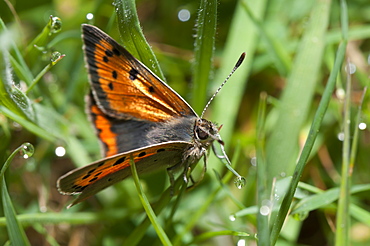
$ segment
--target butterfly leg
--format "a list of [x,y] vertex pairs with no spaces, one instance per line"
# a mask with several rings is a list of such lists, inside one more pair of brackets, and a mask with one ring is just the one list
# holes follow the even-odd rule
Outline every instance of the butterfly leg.
[[174,178],[174,169],[173,167],[169,167],[168,169],[167,167],[167,172],[169,177],[170,185],[170,195],[173,196],[174,194],[175,176]]
[[170,185],[170,195],[172,196],[174,195],[175,179],[175,173],[176,169],[177,169],[184,163],[180,162],[172,166],[167,168],[167,172],[169,177]]
[[203,154],[203,161],[204,163],[202,172],[200,177],[198,181],[196,182],[194,182],[194,186],[198,185],[203,179],[207,170],[208,158],[207,151],[204,151]]
[[[202,172],[200,177],[196,182],[191,175],[190,173],[189,175],[189,177],[192,183],[193,184],[186,189],[191,189],[197,186],[203,179],[207,169],[208,157],[207,152],[204,148],[201,153],[202,154],[204,163]],[[188,171],[190,172],[190,170]]]

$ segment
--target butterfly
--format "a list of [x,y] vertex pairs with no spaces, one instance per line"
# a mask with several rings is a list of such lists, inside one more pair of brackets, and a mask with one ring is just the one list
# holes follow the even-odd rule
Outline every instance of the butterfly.
[[[193,164],[197,162],[203,157],[206,163],[207,151],[215,141],[220,143],[223,154],[220,158],[227,159],[217,125],[199,116],[185,100],[113,39],[95,26],[83,24],[82,31],[83,47],[91,90],[87,97],[86,109],[100,141],[105,158],[83,167],[71,171],[59,178],[57,184],[59,192],[66,195],[79,195],[70,206],[77,204],[107,187],[126,178],[131,175],[130,161],[134,162],[139,174],[166,168],[170,172],[180,167],[184,168],[184,172]],[[236,66],[240,66],[245,54],[243,53]],[[172,184],[175,178],[171,174],[170,179]]]

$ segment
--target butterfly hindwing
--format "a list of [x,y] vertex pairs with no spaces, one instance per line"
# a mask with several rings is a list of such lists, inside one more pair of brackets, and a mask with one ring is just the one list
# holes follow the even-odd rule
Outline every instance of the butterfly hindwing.
[[157,169],[161,169],[171,167],[180,164],[184,161],[183,156],[184,151],[189,148],[190,144],[186,142],[168,142],[134,150],[103,159],[78,169],[73,170],[58,179],[57,185],[60,192],[67,195],[80,194],[78,198],[74,201],[72,205],[78,203],[95,194],[105,188],[126,178],[131,175],[130,161],[131,157],[134,161],[138,172],[140,174],[152,171]]
[[148,121],[129,119],[119,119],[111,117],[103,113],[97,105],[95,100],[91,93],[86,98],[86,110],[92,124],[96,131],[96,134],[101,144],[102,154],[103,157],[107,157],[115,155],[119,153],[126,152],[138,148],[145,147],[146,145],[144,141],[140,141],[149,130],[155,127],[155,123]]
[[178,117],[186,115],[196,115],[192,108],[174,91],[163,82],[125,49],[106,34],[94,26],[84,24],[83,27],[83,36],[85,56],[88,68],[92,90],[98,105],[104,113],[112,117],[124,119],[134,118],[156,122],[162,122],[174,117]]

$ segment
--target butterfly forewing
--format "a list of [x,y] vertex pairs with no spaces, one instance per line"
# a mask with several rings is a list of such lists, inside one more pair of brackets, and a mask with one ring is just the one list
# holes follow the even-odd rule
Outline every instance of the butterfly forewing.
[[175,116],[192,115],[196,115],[190,106],[175,92],[163,82],[141,63],[137,60],[126,50],[106,34],[95,27],[88,25],[83,25],[83,35],[85,56],[88,66],[89,74],[94,96],[103,112],[112,117],[121,118],[134,118],[146,120],[154,122],[163,122]]

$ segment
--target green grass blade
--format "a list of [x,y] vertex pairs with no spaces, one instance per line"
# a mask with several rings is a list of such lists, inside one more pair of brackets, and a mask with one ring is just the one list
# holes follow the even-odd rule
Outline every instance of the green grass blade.
[[[14,59],[11,60],[15,61],[17,65],[18,63],[20,70],[21,68],[22,73],[18,74],[21,78],[22,77],[27,84],[30,84],[33,79],[34,78],[32,73],[26,63],[21,53],[18,48],[14,42],[14,40],[17,40],[17,37],[14,37],[12,32],[9,31],[6,27],[2,19],[0,17],[0,30],[1,38],[6,38],[10,45],[10,47],[5,47],[5,49],[11,48],[14,51],[15,55]],[[2,42],[2,47],[0,48],[4,48],[3,45],[4,45]],[[10,57],[13,58],[13,56]]]
[[164,77],[154,53],[147,42],[141,29],[136,9],[135,0],[115,0],[114,5],[116,10],[117,16],[118,25],[124,47],[135,57],[148,67],[153,73],[163,80],[165,80]]
[[45,49],[48,44],[50,40],[51,35],[60,32],[62,27],[62,23],[60,18],[51,16],[50,15],[49,20],[41,32],[31,41],[27,47],[25,52],[27,60],[29,59],[30,64],[34,64],[35,63],[37,64],[36,60],[39,56],[41,52],[37,48]]
[[[351,148],[350,144],[351,134],[350,130],[351,93],[351,72],[348,63],[347,66],[347,75],[346,92],[344,112],[343,126],[344,130],[344,138],[342,150],[342,168],[341,172],[340,193],[338,204],[336,227],[335,245],[340,246],[349,245],[350,243],[349,235],[350,221],[349,211],[350,203],[350,198],[351,178],[352,174],[350,173],[351,163],[350,164],[351,158]],[[347,5],[345,0],[340,0],[341,10],[341,18],[342,36],[347,43],[348,39],[348,14]]]
[[[24,127],[35,134],[36,135],[50,141],[56,141],[55,136],[45,129],[29,121],[23,117],[19,115],[13,111],[7,108],[0,105],[0,112],[6,116],[7,117],[17,122]],[[59,133],[54,131],[53,133]],[[52,126],[53,125],[49,125],[49,127]]]
[[12,244],[13,245],[30,245],[30,244],[24,231],[17,219],[15,210],[10,197],[7,190],[5,179],[4,177],[0,178],[0,179],[2,183],[1,191],[4,214],[7,221],[7,228],[9,237]]
[[[340,194],[340,190],[339,187],[335,187],[325,191],[319,190],[314,192],[318,194],[316,194],[308,196],[304,198],[296,204],[292,210],[291,214],[306,213],[314,210],[317,209],[325,207],[339,199]],[[352,186],[349,194],[353,194],[361,192],[366,192],[370,191],[370,184],[364,184],[362,185],[358,185]]]
[[[147,216],[135,229],[125,241],[125,245],[138,245],[140,241],[144,236],[146,231],[152,222],[150,220]],[[166,191],[162,193],[161,197],[158,200],[158,201],[153,208],[155,213],[158,214],[167,206],[172,197],[170,194],[171,187],[169,187]],[[173,188],[176,192],[184,182],[182,176],[180,176],[176,181],[174,186]]]
[[7,50],[2,49],[0,53],[0,57],[1,61],[0,66],[1,73],[0,82],[0,105],[2,105],[9,109],[13,112],[15,112],[20,116],[29,120],[35,120],[35,114],[33,109],[31,105],[31,101],[19,88],[14,85],[12,75],[12,70],[10,64],[10,56]]
[[352,176],[354,166],[356,159],[357,152],[359,140],[359,125],[361,121],[362,115],[362,106],[364,102],[367,91],[367,87],[365,87],[363,91],[362,97],[359,105],[357,114],[355,124],[354,123],[355,128],[353,136],[353,138],[351,146],[350,167],[350,169],[349,171]]
[[41,79],[52,67],[64,57],[64,55],[62,55],[58,52],[54,52],[53,55],[55,54],[55,58],[53,58],[49,64],[36,76],[30,85],[26,92],[27,93],[33,89],[33,88]]
[[13,71],[10,65],[9,56],[6,50],[5,52],[0,52],[0,69],[2,72],[0,75],[0,112],[23,126],[37,135],[45,139],[52,140],[57,136],[61,139],[64,139],[65,133],[68,129],[66,121],[57,113],[52,109],[38,103],[34,103],[21,89],[14,85],[13,79],[11,75]]
[[312,9],[310,19],[300,44],[298,47],[296,56],[293,62],[292,69],[281,97],[280,107],[276,109],[278,114],[278,118],[271,133],[270,137],[266,143],[266,152],[267,162],[269,166],[269,179],[271,180],[275,177],[288,176],[292,175],[294,170],[299,150],[298,140],[302,125],[307,118],[319,76],[324,53],[325,41],[325,35],[328,28],[331,0],[318,1],[314,8]]
[[266,201],[270,201],[270,194],[268,186],[267,177],[268,170],[267,169],[266,160],[264,151],[265,137],[264,126],[265,128],[266,106],[266,102],[267,96],[265,92],[260,95],[260,102],[258,111],[257,128],[256,150],[257,162],[257,198],[258,204],[257,219],[258,245],[264,245],[268,246],[270,243],[269,218],[271,215],[271,211],[266,213],[261,210],[272,209],[270,206],[266,206]]
[[[53,212],[41,213],[37,213],[21,214],[17,216],[18,221],[25,226],[31,226],[35,223],[46,224],[56,224],[67,223],[71,225],[84,225],[98,223],[103,220],[116,221],[121,221],[126,218],[129,211],[121,209],[112,209],[108,211],[92,212],[78,212],[69,210],[62,213]],[[7,222],[5,218],[1,216],[0,221],[0,227],[6,226]]]
[[350,171],[350,142],[351,134],[350,127],[351,119],[350,121],[351,101],[351,84],[352,86],[348,65],[347,68],[347,81],[345,102],[344,109],[343,127],[344,129],[344,137],[342,149],[342,168],[341,172],[340,193],[338,204],[337,216],[336,225],[336,238],[335,243],[340,246],[343,245],[349,245],[349,235],[350,219],[349,215],[350,195],[350,188],[351,184],[350,179],[351,176]]
[[19,222],[17,218],[15,210],[7,189],[4,175],[6,170],[10,165],[14,157],[21,151],[27,151],[27,155],[32,155],[34,151],[30,151],[32,146],[28,144],[23,144],[14,151],[12,153],[8,158],[4,164],[0,172],[0,183],[2,204],[4,213],[6,219],[8,234],[12,245],[30,245],[26,235],[23,228]]
[[352,203],[350,205],[350,212],[352,217],[356,220],[363,223],[369,227],[370,227],[370,211],[369,213],[368,209],[364,209]]
[[214,44],[216,31],[217,17],[217,6],[218,2],[215,0],[201,0],[198,12],[198,17],[196,26],[197,28],[194,51],[195,57],[194,63],[192,64],[193,68],[193,77],[192,100],[192,105],[194,110],[200,114],[206,103],[207,93],[207,88],[211,74],[212,66],[212,61],[214,50]]
[[267,50],[274,60],[274,64],[275,64],[278,70],[281,75],[286,75],[291,68],[291,61],[289,56],[287,52],[283,47],[283,46],[279,41],[279,40],[271,36],[266,29],[261,21],[256,18],[246,2],[247,1],[243,1],[242,4],[243,7],[250,17],[251,19],[258,28],[261,35],[261,39],[265,42]]
[[336,78],[338,75],[344,58],[346,47],[346,42],[342,42],[339,46],[333,69],[330,74],[327,84],[318,108],[311,126],[309,134],[304,146],[302,152],[300,156],[288,191],[286,195],[283,200],[282,204],[273,226],[271,234],[271,244],[275,244],[289,209],[297,186],[302,173],[309,156],[314,143],[319,131],[323,118],[325,114],[333,92],[335,87]]
[[154,212],[142,188],[139,179],[136,168],[135,162],[134,162],[132,156],[130,162],[131,166],[131,170],[133,179],[135,183],[140,200],[146,212],[146,213],[150,220],[153,226],[163,245],[168,246],[172,245],[172,244],[161,226],[158,221],[157,217]]

